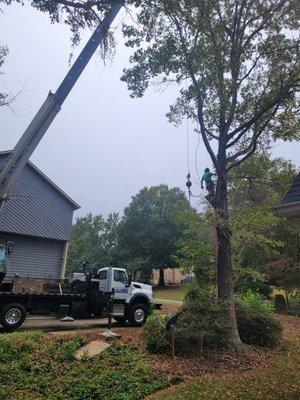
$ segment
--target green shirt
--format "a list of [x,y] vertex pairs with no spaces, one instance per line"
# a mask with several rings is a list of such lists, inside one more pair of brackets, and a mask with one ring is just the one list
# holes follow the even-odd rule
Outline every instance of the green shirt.
[[202,177],[202,179],[206,182],[212,182],[212,176],[215,174],[211,172],[205,172]]

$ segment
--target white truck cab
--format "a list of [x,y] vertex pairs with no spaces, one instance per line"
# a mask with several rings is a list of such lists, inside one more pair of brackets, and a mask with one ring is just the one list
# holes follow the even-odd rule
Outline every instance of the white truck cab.
[[137,282],[132,282],[125,269],[112,267],[106,267],[98,270],[99,284],[99,290],[102,292],[108,292],[114,289],[114,300],[115,298],[113,316],[116,321],[121,323],[127,320],[129,321],[131,325],[138,326],[143,325],[152,308],[159,308],[159,305],[156,305],[153,295],[152,287],[153,286]]

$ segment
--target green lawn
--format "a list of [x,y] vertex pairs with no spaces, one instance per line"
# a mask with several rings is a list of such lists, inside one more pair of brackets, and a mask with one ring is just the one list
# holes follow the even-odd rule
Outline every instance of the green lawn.
[[300,399],[300,339],[298,330],[289,332],[289,341],[284,344],[281,349],[275,350],[267,364],[242,372],[238,372],[234,374],[222,375],[215,374],[210,377],[199,377],[170,388],[160,391],[148,397],[147,400],[296,400]]
[[174,287],[158,288],[159,287],[154,288],[154,295],[157,300],[165,300],[166,302],[170,301],[171,302],[175,301],[180,303],[183,299],[190,286],[191,285],[181,285],[179,286]]

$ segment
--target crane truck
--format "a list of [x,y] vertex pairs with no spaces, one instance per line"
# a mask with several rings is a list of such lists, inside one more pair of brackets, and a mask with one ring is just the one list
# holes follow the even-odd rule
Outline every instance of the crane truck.
[[[147,317],[153,308],[160,308],[160,304],[155,302],[151,285],[131,281],[131,277],[125,269],[110,266],[94,271],[84,268],[83,272],[74,273],[71,279],[52,285],[50,292],[46,287],[44,293],[38,293],[27,291],[23,293],[13,291],[14,282],[0,282],[0,324],[5,331],[13,331],[22,325],[28,315],[42,315],[53,314],[63,317],[67,315],[76,319],[107,317],[110,300],[112,300],[111,316],[119,323],[124,323],[128,321],[131,326],[142,326],[145,322]],[[12,242],[5,244],[0,244],[0,274],[2,281],[5,276],[8,255],[13,251]]]
[[[113,317],[120,322],[128,321],[133,325],[139,326],[143,324],[151,308],[155,305],[151,286],[131,281],[125,269],[112,267],[102,268],[95,275],[89,272],[77,273],[70,282],[58,285],[59,289],[58,293],[14,293],[11,286],[14,283],[1,283],[5,276],[6,262],[9,253],[13,248],[7,244],[2,244],[0,248],[0,323],[6,331],[13,330],[22,325],[28,313],[38,313],[42,308],[44,313],[66,313],[77,318],[92,317],[99,317],[104,315],[107,310],[107,304],[113,293]],[[111,0],[111,6],[61,83],[54,94],[50,91],[46,99],[12,151],[2,166],[0,172],[0,217],[6,202],[10,200],[10,191],[29,159],[60,110],[63,103],[99,45],[105,38],[110,27],[124,4],[123,0]]]

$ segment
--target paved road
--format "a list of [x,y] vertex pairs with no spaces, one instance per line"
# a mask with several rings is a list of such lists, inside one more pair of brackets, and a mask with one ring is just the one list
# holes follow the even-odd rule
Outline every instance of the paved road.
[[[56,332],[69,333],[79,330],[85,332],[103,332],[107,330],[107,318],[103,319],[93,319],[75,320],[71,322],[61,322],[58,318],[54,317],[44,316],[29,316],[24,323],[17,331],[36,330],[41,330],[45,332]],[[120,325],[115,322],[112,325],[113,330],[115,331],[126,328],[134,329],[129,326],[129,324]],[[3,329],[0,326],[0,333],[4,333]]]
[[[61,331],[66,333],[78,330],[82,331],[91,332],[95,331],[99,332],[103,332],[107,330],[107,318],[93,319],[75,320],[71,322],[61,322],[57,317],[47,316],[29,316],[24,323],[17,331],[32,330],[41,330],[45,332],[56,332]],[[181,302],[161,300],[162,304],[163,302],[162,311],[170,314],[176,311]],[[121,326],[121,325],[113,321],[113,328],[115,332],[119,329],[125,328],[136,329],[131,327],[130,327],[128,323]]]

